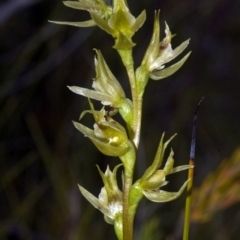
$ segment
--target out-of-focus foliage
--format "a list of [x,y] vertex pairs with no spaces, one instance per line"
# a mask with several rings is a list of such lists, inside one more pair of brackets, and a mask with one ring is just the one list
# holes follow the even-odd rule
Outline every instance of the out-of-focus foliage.
[[193,200],[191,216],[191,220],[202,222],[209,221],[215,213],[219,211],[227,208],[240,201],[240,148],[238,148],[229,159],[222,162],[217,168],[217,169],[208,174],[204,181],[199,188],[194,189],[193,194]]
[[[100,48],[112,72],[125,88],[129,98],[129,91],[125,73],[118,57],[111,48],[114,43],[109,35],[96,28],[81,29],[68,26],[58,26],[48,23],[47,20],[75,21],[83,21],[90,18],[88,14],[64,6],[60,0],[5,0],[0,2],[0,70],[1,74],[0,89],[0,239],[55,239],[59,240],[92,239],[114,239],[114,232],[104,221],[102,217],[80,194],[76,183],[83,185],[97,196],[103,184],[97,170],[93,171],[96,161],[102,170],[109,164],[111,170],[116,163],[114,158],[106,158],[92,147],[91,143],[74,129],[71,120],[77,121],[80,110],[88,108],[87,100],[70,92],[66,85],[90,88],[95,75],[93,47]],[[172,40],[173,45],[177,46],[187,38],[192,38],[188,48],[193,51],[184,67],[169,79],[158,82],[151,81],[147,87],[145,94],[142,140],[136,179],[143,174],[144,169],[151,164],[161,134],[164,130],[168,138],[176,132],[179,134],[172,144],[175,154],[175,165],[188,164],[192,118],[197,103],[202,95],[206,96],[198,115],[195,179],[195,186],[199,185],[209,173],[217,169],[222,160],[230,156],[239,143],[240,129],[240,97],[239,93],[240,85],[240,43],[240,0],[204,0],[198,1],[154,0],[129,0],[129,6],[136,17],[146,8],[147,20],[143,27],[134,35],[133,40],[138,45],[133,49],[138,67],[151,38],[154,10],[161,9],[161,22],[167,21],[172,33],[179,33]],[[155,239],[165,239],[169,236],[179,239],[182,220],[176,221],[184,205],[184,196],[172,202],[165,204],[156,204],[143,202],[136,220],[136,232],[140,231],[144,225],[154,230]],[[229,208],[214,214],[207,224],[194,223],[190,239],[225,239],[237,240],[239,235],[240,209],[239,204],[235,204]],[[168,191],[177,191],[186,177],[183,172],[172,177]],[[86,115],[82,122],[89,127],[93,124],[92,116]],[[158,228],[150,227],[153,219],[157,219]],[[161,37],[164,37],[164,23],[161,27]]]

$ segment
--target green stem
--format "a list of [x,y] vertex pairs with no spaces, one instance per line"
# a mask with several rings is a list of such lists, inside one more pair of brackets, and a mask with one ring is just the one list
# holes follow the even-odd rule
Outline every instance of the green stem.
[[134,142],[136,148],[138,148],[139,143],[140,139],[141,126],[142,112],[142,95],[139,95],[137,89],[135,73],[134,68],[134,62],[132,56],[132,51],[131,49],[129,50],[118,50],[118,52],[121,57],[123,63],[126,68],[130,84],[132,97],[133,105],[133,124],[132,129],[134,134],[133,135],[131,140]]
[[[142,95],[140,95],[137,88],[136,79],[134,68],[134,62],[132,56],[132,50],[130,49],[128,50],[118,50],[118,52],[121,57],[123,63],[126,68],[130,84],[132,97],[133,107],[133,121],[131,126],[133,134],[130,133],[130,139],[134,144],[133,149],[134,147],[134,154],[135,154],[135,149],[137,149],[139,144],[140,138],[141,127],[142,111]],[[135,160],[135,155],[131,155],[129,155],[124,162],[123,160],[124,166],[124,179],[123,202],[123,240],[132,240],[133,236],[133,228],[134,214],[130,214],[129,207],[129,195],[132,185],[133,175]]]
[[[183,236],[183,240],[188,240],[189,235],[190,217],[191,203],[191,199],[192,193],[191,195],[192,190],[194,170],[194,168],[190,168],[188,171],[188,179],[190,179],[187,186],[187,194],[185,208],[184,225]],[[190,165],[194,166],[194,162],[193,159],[190,159],[189,164]]]
[[130,189],[132,185],[132,179],[127,177],[125,173],[124,181],[124,185],[123,200],[123,239],[126,240],[132,240],[133,234],[133,220],[131,219],[130,218],[128,213],[129,209],[129,195]]
[[133,220],[134,216],[129,213],[129,196],[130,190],[132,186],[133,173],[135,164],[136,156],[136,149],[134,145],[130,140],[129,143],[129,150],[127,153],[120,157],[123,163],[124,167],[124,177],[123,198],[123,240],[132,240],[133,236]]

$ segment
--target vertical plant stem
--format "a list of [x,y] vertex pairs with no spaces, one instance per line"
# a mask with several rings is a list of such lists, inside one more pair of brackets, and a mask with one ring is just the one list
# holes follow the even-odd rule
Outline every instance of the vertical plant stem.
[[142,98],[137,91],[136,82],[136,80],[134,68],[134,62],[132,56],[132,50],[118,50],[124,65],[126,68],[130,84],[132,97],[133,105],[133,124],[132,129],[134,133],[132,141],[134,142],[136,148],[138,148],[139,143],[140,139],[141,126],[142,110]]
[[130,214],[129,207],[129,195],[132,184],[133,173],[135,164],[136,156],[136,152],[134,144],[131,141],[129,144],[130,150],[126,154],[121,157],[124,167],[124,176],[123,197],[123,240],[132,240],[133,236],[133,221],[134,215]]
[[123,200],[123,239],[126,240],[132,240],[133,234],[133,221],[129,216],[129,195],[130,189],[132,185],[132,179],[127,177],[125,173],[124,181],[124,185]]
[[[193,181],[194,173],[194,168],[192,168],[188,170],[188,179],[190,179],[187,186],[187,195],[185,209],[184,225],[183,236],[183,240],[188,240],[189,233],[190,219],[191,201]],[[196,143],[196,128],[197,114],[201,103],[204,99],[204,97],[201,97],[196,109],[193,120],[192,133],[191,145],[190,152],[190,156],[189,165],[194,166],[195,153]]]
[[[183,240],[188,240],[189,233],[190,219],[191,202],[193,181],[194,168],[190,168],[188,171],[188,179],[190,179],[187,186],[187,194],[185,208],[184,225],[183,236]],[[190,158],[189,165],[194,166],[194,160]]]
[[[128,50],[118,50],[121,57],[123,63],[127,71],[128,76],[131,89],[132,98],[133,104],[133,120],[132,129],[133,133],[132,140],[134,144],[134,148],[137,149],[139,144],[141,127],[142,109],[142,96],[139,96],[136,85],[136,80],[134,68],[134,62],[132,56],[132,49]],[[124,179],[123,202],[123,240],[132,240],[133,236],[133,215],[129,214],[129,194],[132,184],[133,175],[135,159],[134,160],[135,156],[132,155],[126,162],[124,165]]]

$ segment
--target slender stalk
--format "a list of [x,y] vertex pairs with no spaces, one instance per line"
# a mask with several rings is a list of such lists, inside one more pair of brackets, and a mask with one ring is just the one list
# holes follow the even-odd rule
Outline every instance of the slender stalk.
[[118,50],[119,53],[121,57],[123,63],[126,68],[130,84],[132,97],[133,105],[133,124],[132,129],[134,133],[132,141],[134,142],[136,148],[138,148],[139,143],[140,139],[141,126],[142,112],[142,98],[143,97],[138,94],[136,84],[136,80],[134,68],[134,62],[132,56],[132,50]]
[[[132,129],[133,133],[132,140],[134,144],[137,150],[139,144],[140,138],[141,125],[142,111],[142,96],[139,96],[136,85],[136,80],[134,68],[134,62],[132,56],[132,50],[118,50],[121,57],[123,63],[126,68],[128,76],[131,89],[132,98],[133,104],[133,120]],[[133,215],[129,214],[129,194],[132,184],[133,175],[134,167],[134,163],[130,168],[129,164],[124,164],[124,180],[123,203],[123,240],[132,240],[133,236],[133,219],[134,221]],[[135,159],[131,159],[130,161],[135,162]]]
[[[185,208],[184,225],[183,236],[183,240],[188,240],[189,233],[190,219],[191,201],[193,181],[194,172],[194,168],[190,168],[188,171],[188,179],[190,179],[187,186],[187,194]],[[190,165],[194,166],[194,160],[192,159],[190,159],[189,164]]]
[[[191,201],[191,197],[193,181],[194,173],[194,168],[192,168],[188,170],[188,179],[190,179],[187,186],[187,194],[185,208],[184,226],[183,235],[183,240],[188,240],[189,233],[190,219]],[[204,99],[204,97],[201,97],[201,98],[196,109],[193,120],[192,133],[191,145],[190,152],[190,156],[189,165],[194,166],[195,153],[196,143],[196,129],[197,113],[201,103]]]
[[133,221],[129,216],[129,195],[130,189],[132,185],[132,179],[127,177],[125,173],[124,181],[124,185],[123,200],[123,239],[126,240],[132,240],[133,234]]
[[121,157],[124,167],[124,177],[123,196],[123,240],[132,240],[133,236],[133,215],[130,214],[129,209],[129,196],[130,190],[132,186],[132,182],[134,169],[136,157],[136,151],[133,143],[132,142],[128,143],[131,145],[130,148],[131,150]]

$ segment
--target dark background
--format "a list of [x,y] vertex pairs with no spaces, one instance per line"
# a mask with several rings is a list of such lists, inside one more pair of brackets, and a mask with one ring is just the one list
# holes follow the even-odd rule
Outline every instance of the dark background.
[[[91,206],[81,195],[77,187],[78,182],[94,194],[98,195],[102,186],[100,177],[95,166],[97,163],[104,172],[108,164],[112,167],[119,163],[118,159],[105,157],[94,148],[91,142],[73,127],[71,120],[77,120],[82,111],[89,108],[86,99],[70,92],[65,86],[74,85],[91,88],[92,79],[95,75],[93,61],[94,55],[93,48],[100,48],[111,69],[126,90],[129,98],[129,89],[125,71],[118,56],[112,47],[114,42],[111,37],[97,27],[85,29],[50,24],[46,20],[80,21],[89,19],[89,13],[65,7],[60,0],[6,0],[0,2],[0,175],[1,179],[0,192],[0,239],[16,240],[21,239],[57,240],[94,239],[115,239],[112,227],[104,222],[102,215]],[[192,54],[182,68],[172,76],[161,81],[149,81],[144,99],[142,135],[136,174],[136,179],[151,162],[154,156],[160,136],[164,130],[168,138],[177,131],[178,135],[171,144],[175,153],[175,165],[182,165],[188,162],[191,137],[191,127],[194,111],[201,96],[205,96],[198,117],[196,155],[195,186],[199,186],[209,172],[214,171],[222,160],[229,157],[239,145],[240,123],[240,66],[240,1],[236,0],[161,0],[130,0],[129,5],[135,17],[145,8],[147,13],[147,22],[136,34],[133,39],[137,45],[134,49],[135,63],[139,66],[151,36],[154,9],[161,9],[161,38],[164,38],[164,20],[168,23],[172,32],[177,34],[172,41],[173,49],[185,40],[191,38],[190,44],[187,51],[191,50]],[[136,239],[179,239],[182,223],[181,212],[184,207],[184,196],[168,204],[159,204],[142,201],[136,220]],[[240,207],[237,203],[234,208],[226,210],[206,224],[194,223],[190,239],[237,239],[240,234],[238,227],[240,220]],[[168,190],[176,191],[186,178],[186,172],[171,177]]]

